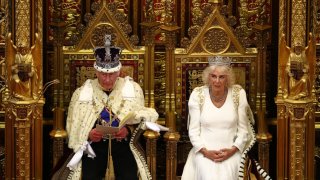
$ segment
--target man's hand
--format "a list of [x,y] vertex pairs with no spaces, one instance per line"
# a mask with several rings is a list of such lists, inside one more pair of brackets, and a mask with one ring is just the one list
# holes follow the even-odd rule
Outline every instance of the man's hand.
[[93,142],[97,142],[101,141],[103,134],[96,130],[96,128],[95,128],[91,130],[89,134],[89,139]]
[[126,127],[122,127],[119,132],[115,133],[113,137],[117,139],[117,140],[121,140],[127,137],[129,133],[127,128]]

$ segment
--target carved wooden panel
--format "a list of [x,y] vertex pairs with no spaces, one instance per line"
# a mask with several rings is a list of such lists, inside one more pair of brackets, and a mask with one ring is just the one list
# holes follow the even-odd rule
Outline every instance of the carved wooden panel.
[[315,81],[315,87],[317,100],[318,102],[316,107],[316,111],[318,114],[318,118],[320,118],[320,44],[318,44],[316,50],[316,65],[315,72],[316,76]]
[[315,179],[320,179],[320,140],[319,142],[320,136],[320,125],[319,123],[316,127],[315,136],[316,136],[315,151]]
[[165,64],[166,54],[162,52],[155,52],[155,65],[154,70],[155,74],[154,78],[154,83],[155,87],[154,88],[155,104],[155,108],[159,115],[159,116],[160,119],[164,119],[165,115],[165,88],[166,68]]
[[315,11],[314,13],[316,18],[316,22],[315,22],[316,24],[315,29],[316,33],[315,38],[316,36],[316,43],[319,44],[320,44],[320,0],[318,0],[313,3],[317,4],[313,7],[315,7]]
[[[317,58],[316,61],[317,63],[315,84],[316,94],[317,101],[316,110],[316,117],[315,122],[316,120],[315,131],[315,179],[319,179],[320,177],[320,44],[318,44],[317,47],[316,54]],[[319,33],[317,38],[317,42],[320,43],[320,37]],[[320,23],[320,15],[319,18],[319,22],[317,23]],[[319,3],[320,5],[320,0]],[[320,9],[319,12],[320,14]]]
[[[4,145],[1,144],[0,149],[0,179],[4,179],[5,177],[5,150]],[[4,133],[2,133],[2,137],[4,137]]]

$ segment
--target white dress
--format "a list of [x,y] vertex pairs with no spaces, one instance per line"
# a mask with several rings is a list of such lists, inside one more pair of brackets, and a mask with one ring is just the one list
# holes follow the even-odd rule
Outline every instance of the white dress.
[[[245,109],[248,105],[244,89],[240,90],[239,97],[240,95],[238,110],[235,109],[232,93],[232,88],[228,88],[228,94],[225,102],[222,107],[218,108],[211,102],[208,87],[203,87],[204,94],[203,105],[199,105],[199,96],[197,92],[193,91],[189,100],[189,113],[190,117],[189,134],[190,140],[193,146],[192,150],[195,155],[193,159],[194,169],[194,173],[184,172],[189,170],[185,168],[183,174],[182,179],[205,180],[233,180],[238,179],[238,174],[241,157],[242,152],[248,139],[247,136],[248,133],[247,124],[248,119],[245,113]],[[219,150],[223,148],[230,148],[235,145],[240,150],[228,159],[222,162],[215,162],[203,156],[203,154],[197,151],[204,147],[209,150]],[[187,179],[186,176],[190,176]]]

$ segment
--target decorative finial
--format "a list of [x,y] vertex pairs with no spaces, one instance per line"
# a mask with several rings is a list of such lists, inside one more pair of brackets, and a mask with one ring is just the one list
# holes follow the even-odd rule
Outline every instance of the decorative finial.
[[105,52],[106,50],[105,57],[106,61],[110,61],[111,59],[110,49],[111,43],[111,35],[105,35],[105,46],[104,44],[105,48]]

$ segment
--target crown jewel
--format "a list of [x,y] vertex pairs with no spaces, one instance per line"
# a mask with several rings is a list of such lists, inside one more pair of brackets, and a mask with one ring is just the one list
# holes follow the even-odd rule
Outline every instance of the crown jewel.
[[215,65],[216,66],[230,66],[231,64],[232,59],[228,57],[219,56],[215,56],[213,57],[209,57],[208,60],[209,65],[211,66]]
[[120,70],[121,66],[120,60],[119,62],[121,52],[121,48],[117,47],[111,46],[111,35],[105,35],[105,43],[103,47],[97,47],[94,49],[94,53],[96,60],[95,65],[94,63],[94,68],[99,71],[109,73],[115,72]]

